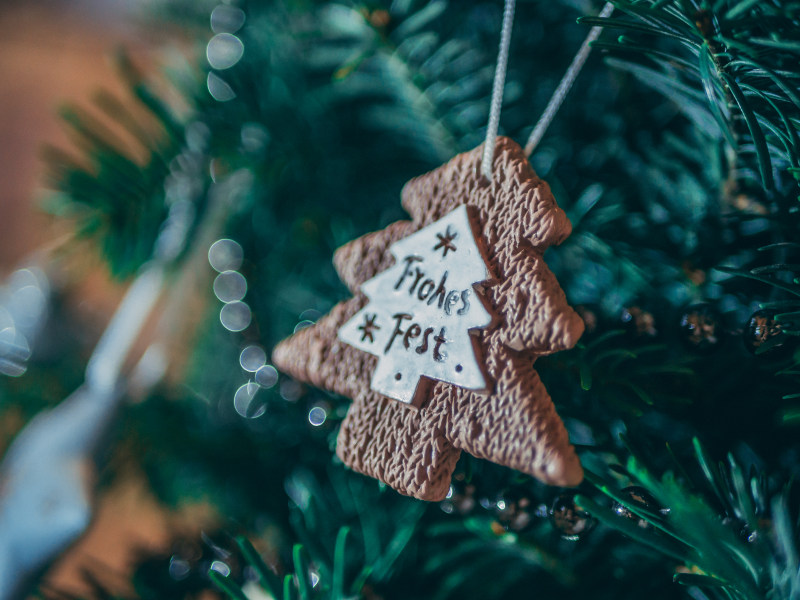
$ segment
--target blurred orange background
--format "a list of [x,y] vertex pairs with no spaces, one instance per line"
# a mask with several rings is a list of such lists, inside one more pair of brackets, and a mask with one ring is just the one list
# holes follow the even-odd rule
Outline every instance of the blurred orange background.
[[[37,205],[43,198],[41,148],[44,142],[66,148],[70,147],[57,115],[58,107],[68,101],[87,105],[92,92],[101,87],[116,92],[122,88],[108,60],[111,51],[124,44],[138,65],[154,65],[156,31],[144,31],[134,23],[143,3],[130,0],[56,1],[52,2],[4,2],[0,17],[0,159],[0,278],[4,277],[35,251],[48,246],[68,231],[43,213]],[[130,477],[101,494],[91,530],[47,573],[47,586],[79,594],[87,589],[81,579],[82,568],[101,575],[101,580],[124,593],[135,549],[167,550],[172,536],[196,528],[198,522],[207,521],[209,516],[185,511],[179,515],[158,505],[140,478]],[[100,332],[122,292],[111,283],[95,258],[85,257],[91,272],[70,293],[77,310],[91,321],[91,329]]]

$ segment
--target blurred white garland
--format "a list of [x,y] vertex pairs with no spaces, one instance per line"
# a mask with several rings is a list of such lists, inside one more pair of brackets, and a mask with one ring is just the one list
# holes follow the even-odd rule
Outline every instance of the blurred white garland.
[[[42,412],[29,422],[14,441],[0,464],[0,600],[16,599],[24,590],[25,584],[85,531],[91,519],[97,452],[107,434],[126,391],[132,389],[142,394],[158,383],[166,370],[168,355],[163,351],[164,343],[180,319],[187,289],[191,289],[193,280],[208,270],[190,264],[205,261],[209,247],[218,236],[232,208],[252,185],[252,175],[246,171],[233,172],[208,189],[208,204],[203,222],[199,225],[177,281],[171,283],[157,338],[143,354],[129,375],[122,372],[144,327],[165,287],[168,269],[182,253],[195,217],[194,204],[204,191],[178,184],[183,177],[197,181],[197,174],[183,171],[207,168],[209,160],[205,152],[208,131],[204,125],[196,123],[187,127],[187,145],[175,161],[165,184],[165,198],[168,214],[155,245],[154,258],[142,267],[110,321],[88,362],[84,383],[56,407]],[[0,352],[9,355],[11,346],[0,345]]]

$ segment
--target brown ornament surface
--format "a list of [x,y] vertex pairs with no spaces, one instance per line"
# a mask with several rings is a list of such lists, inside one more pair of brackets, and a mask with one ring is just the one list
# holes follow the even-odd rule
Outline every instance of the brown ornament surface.
[[[426,500],[441,500],[446,496],[454,468],[461,451],[532,475],[551,485],[574,486],[582,481],[583,472],[563,424],[533,366],[536,357],[572,347],[583,332],[583,321],[568,304],[556,279],[541,257],[548,246],[562,242],[572,230],[568,219],[556,203],[546,183],[535,175],[522,149],[509,138],[498,137],[493,164],[493,182],[485,182],[480,172],[481,147],[459,155],[438,169],[409,181],[402,191],[402,204],[414,220],[396,222],[383,230],[363,236],[340,248],[333,257],[337,272],[355,296],[335,306],[328,315],[277,345],[272,356],[275,365],[295,378],[353,399],[337,439],[337,454],[349,467],[385,482],[402,493]],[[388,246],[448,214],[462,203],[470,207],[492,278],[476,288],[498,318],[494,326],[474,332],[493,385],[489,395],[426,379],[419,384],[427,386],[422,404],[412,407],[370,390],[370,378],[378,359],[337,339],[337,330],[368,302],[359,286],[395,263]]]

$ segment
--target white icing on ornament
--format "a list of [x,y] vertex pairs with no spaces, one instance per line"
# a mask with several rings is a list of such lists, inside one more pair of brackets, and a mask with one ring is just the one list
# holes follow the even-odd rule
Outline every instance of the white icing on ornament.
[[371,390],[405,403],[413,403],[422,376],[472,390],[487,390],[487,381],[469,331],[489,326],[493,318],[472,286],[490,278],[489,270],[474,237],[466,205],[462,205],[437,221],[392,245],[390,250],[395,259],[394,265],[363,284],[360,288],[370,302],[339,329],[338,338],[355,348],[377,356],[379,360],[371,381]]

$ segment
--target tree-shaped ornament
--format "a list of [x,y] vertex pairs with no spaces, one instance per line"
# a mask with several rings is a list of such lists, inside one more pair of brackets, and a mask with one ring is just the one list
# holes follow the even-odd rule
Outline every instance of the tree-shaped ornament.
[[426,385],[419,385],[423,376],[473,390],[487,390],[487,380],[476,356],[469,330],[488,326],[493,320],[473,290],[473,283],[488,280],[489,273],[473,235],[466,205],[461,205],[443,218],[391,245],[390,250],[395,259],[395,265],[362,284],[361,289],[370,302],[338,331],[339,338],[354,347],[377,356],[379,361],[372,375],[371,390],[405,403],[422,402]]
[[583,322],[567,303],[563,292],[541,256],[547,247],[562,242],[572,230],[568,219],[556,203],[546,183],[535,175],[522,149],[509,138],[498,137],[489,182],[480,171],[482,147],[460,155],[434,171],[409,181],[402,191],[402,203],[414,220],[397,222],[382,230],[357,239],[337,250],[333,264],[355,297],[338,304],[316,323],[278,344],[272,356],[276,366],[296,378],[354,399],[337,435],[337,455],[351,468],[377,478],[404,494],[427,500],[441,500],[447,495],[451,475],[461,451],[528,473],[549,484],[572,487],[582,481],[582,469],[562,423],[532,364],[538,356],[573,347],[583,331]]

